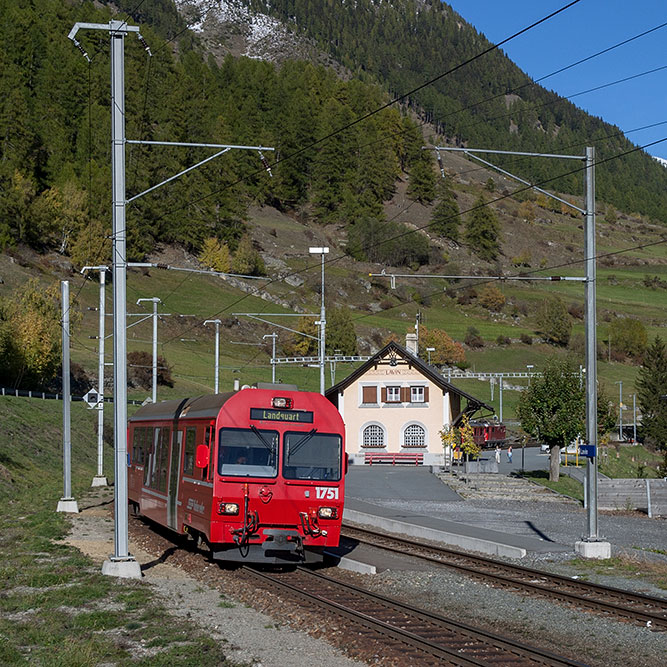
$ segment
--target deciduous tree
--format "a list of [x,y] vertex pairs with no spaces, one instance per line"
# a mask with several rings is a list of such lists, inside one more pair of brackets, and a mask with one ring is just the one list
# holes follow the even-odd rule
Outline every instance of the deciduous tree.
[[560,448],[565,447],[578,435],[584,433],[585,421],[585,391],[574,365],[567,361],[552,358],[548,360],[542,374],[532,378],[531,384],[521,395],[517,409],[523,430],[548,446],[550,450],[550,481],[557,481],[559,477],[560,455]]

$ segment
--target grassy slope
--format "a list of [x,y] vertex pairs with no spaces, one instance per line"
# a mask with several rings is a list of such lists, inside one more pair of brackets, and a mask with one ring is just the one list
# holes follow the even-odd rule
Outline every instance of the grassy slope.
[[[68,532],[68,523],[63,514],[56,512],[58,499],[63,496],[62,432],[62,402],[0,396],[0,496],[9,510],[0,516],[0,652],[0,665],[87,666],[102,664],[131,664],[139,666],[233,666],[224,657],[219,646],[187,621],[171,619],[141,581],[115,579],[104,576],[92,562],[76,550],[59,542]],[[74,498],[81,499],[96,471],[97,449],[94,433],[95,414],[79,402],[72,405],[72,490]],[[105,474],[111,479],[113,475],[111,448],[106,447]]]

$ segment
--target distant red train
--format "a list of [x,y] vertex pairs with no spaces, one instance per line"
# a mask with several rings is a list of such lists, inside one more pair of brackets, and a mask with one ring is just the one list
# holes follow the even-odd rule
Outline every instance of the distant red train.
[[475,443],[483,448],[486,447],[495,447],[498,445],[502,446],[506,444],[507,440],[506,435],[506,428],[504,424],[498,422],[488,421],[471,421],[470,424],[473,430],[473,435]]
[[186,533],[209,546],[214,558],[227,561],[275,563],[296,563],[319,559],[324,548],[338,545],[344,504],[344,479],[347,465],[343,422],[336,408],[320,394],[299,391],[291,385],[261,385],[236,392],[150,404],[140,408],[129,421],[128,449],[131,453],[128,480],[129,502],[136,512],[178,533]]

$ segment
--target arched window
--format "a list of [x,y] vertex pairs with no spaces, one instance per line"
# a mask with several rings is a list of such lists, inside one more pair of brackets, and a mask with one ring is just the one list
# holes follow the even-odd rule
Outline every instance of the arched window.
[[426,443],[425,433],[425,429],[421,426],[417,424],[411,424],[405,428],[404,435],[404,447],[424,447]]
[[362,446],[371,448],[374,447],[384,447],[385,445],[384,431],[380,425],[372,424],[363,429],[363,435]]

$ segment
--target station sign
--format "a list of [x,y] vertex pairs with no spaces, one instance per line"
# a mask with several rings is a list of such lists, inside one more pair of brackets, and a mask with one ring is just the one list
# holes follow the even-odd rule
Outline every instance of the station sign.
[[588,458],[596,458],[596,445],[580,445],[578,451],[580,456]]
[[292,422],[303,423],[313,423],[313,411],[300,411],[281,409],[250,408],[250,419],[254,420]]

